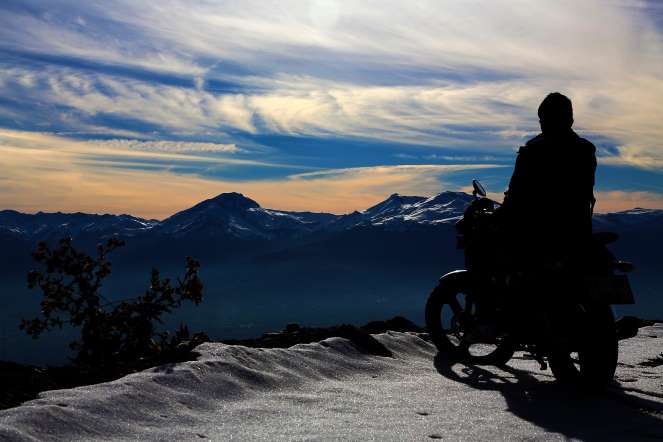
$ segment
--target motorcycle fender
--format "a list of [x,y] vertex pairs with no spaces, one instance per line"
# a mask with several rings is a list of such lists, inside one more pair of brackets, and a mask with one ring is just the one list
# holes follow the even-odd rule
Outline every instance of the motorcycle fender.
[[592,275],[584,278],[584,283],[585,293],[589,301],[594,302],[599,302],[613,304],[635,304],[634,296],[627,275]]
[[464,269],[459,269],[461,270],[455,270],[447,273],[441,277],[439,279],[440,282],[447,281],[463,281],[470,276],[468,271]]
[[452,290],[456,290],[461,291],[467,288],[470,280],[470,273],[466,270],[456,270],[448,273],[439,278],[439,284],[449,288]]

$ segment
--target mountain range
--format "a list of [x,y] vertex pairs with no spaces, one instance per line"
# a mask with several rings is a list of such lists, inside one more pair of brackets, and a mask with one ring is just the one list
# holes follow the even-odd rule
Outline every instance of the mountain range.
[[[126,215],[71,213],[45,213],[27,214],[9,210],[0,211],[0,236],[27,240],[46,240],[63,236],[104,238],[113,235],[129,238],[148,235],[169,236],[179,238],[195,236],[210,237],[227,237],[239,239],[258,239],[295,238],[317,233],[341,231],[369,227],[404,231],[425,227],[432,227],[453,224],[460,218],[473,197],[463,192],[444,192],[431,197],[411,196],[393,194],[383,201],[361,212],[339,215],[329,213],[297,212],[263,208],[255,201],[239,193],[222,193],[175,214],[161,221]],[[632,229],[663,222],[663,210],[636,208],[628,211],[594,215],[595,229]]]
[[[204,201],[163,220],[143,219],[129,215],[111,215],[48,213],[25,214],[10,210],[0,211],[0,301],[4,307],[0,312],[0,357],[36,363],[48,362],[64,357],[59,342],[67,338],[67,330],[43,341],[31,342],[16,329],[20,318],[33,317],[39,308],[39,294],[27,290],[24,277],[33,265],[30,255],[38,241],[52,242],[70,235],[76,246],[93,253],[97,243],[112,236],[124,238],[127,244],[112,255],[113,273],[102,289],[107,299],[125,298],[142,292],[148,284],[150,268],[156,267],[168,276],[181,274],[185,256],[193,256],[202,262],[201,275],[205,284],[204,302],[200,308],[186,308],[169,320],[173,325],[185,320],[193,329],[201,329],[218,338],[250,337],[272,329],[280,329],[288,322],[325,326],[345,322],[360,323],[401,314],[421,324],[426,297],[442,274],[463,266],[462,251],[457,250],[455,224],[473,197],[463,192],[443,192],[431,197],[393,195],[366,210],[340,215],[327,213],[297,212],[263,208],[257,202],[238,193],[225,193]],[[622,239],[609,247],[622,259],[633,261],[637,269],[630,278],[638,301],[635,306],[618,308],[621,313],[663,318],[662,282],[660,276],[663,262],[658,252],[663,246],[663,210],[633,209],[628,211],[594,215],[594,230],[617,232]]]
[[392,195],[384,201],[364,211],[341,215],[325,213],[283,211],[263,208],[257,202],[238,193],[225,193],[204,201],[163,220],[144,219],[128,215],[102,215],[79,213],[46,213],[26,214],[10,210],[0,211],[0,236],[31,240],[45,240],[62,236],[103,238],[113,235],[132,237],[148,235],[172,236],[178,238],[194,236],[215,237],[230,237],[240,239],[269,239],[295,237],[322,232],[333,232],[363,227],[381,227],[392,230],[406,230],[419,227],[453,223],[457,221],[472,198],[469,194],[458,192],[444,192],[430,198],[415,196]]

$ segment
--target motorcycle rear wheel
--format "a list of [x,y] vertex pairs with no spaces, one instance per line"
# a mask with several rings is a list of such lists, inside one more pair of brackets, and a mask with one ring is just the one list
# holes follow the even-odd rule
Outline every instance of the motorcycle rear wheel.
[[583,305],[584,312],[581,316],[581,324],[575,349],[565,345],[552,350],[548,358],[551,370],[558,382],[590,389],[599,389],[604,387],[613,380],[616,369],[618,357],[618,343],[614,315],[609,305]]
[[504,365],[510,360],[515,351],[513,344],[506,340],[490,343],[469,343],[467,337],[471,330],[471,325],[476,323],[475,309],[471,297],[467,296],[469,291],[469,276],[467,271],[456,271],[448,274],[441,278],[439,284],[430,294],[426,306],[425,316],[427,328],[431,338],[439,352],[448,354],[464,362],[477,365]]

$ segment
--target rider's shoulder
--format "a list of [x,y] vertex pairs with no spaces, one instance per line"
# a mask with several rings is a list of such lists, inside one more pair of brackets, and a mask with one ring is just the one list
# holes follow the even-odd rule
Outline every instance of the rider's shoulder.
[[577,141],[578,145],[585,149],[588,153],[592,153],[592,154],[596,152],[596,148],[594,144],[590,141],[584,138],[578,136],[578,140]]
[[527,154],[536,148],[536,146],[543,144],[544,140],[543,134],[540,134],[536,136],[527,141],[524,145],[519,148],[518,153],[521,154]]
[[545,140],[543,133],[541,133],[526,142],[524,147],[531,146],[535,146],[543,143]]

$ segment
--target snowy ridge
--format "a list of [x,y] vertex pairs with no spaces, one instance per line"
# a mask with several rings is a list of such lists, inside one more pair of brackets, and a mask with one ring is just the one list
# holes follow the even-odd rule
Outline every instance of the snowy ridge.
[[[266,239],[299,237],[319,232],[334,232],[359,228],[373,227],[388,230],[401,231],[423,227],[452,225],[460,218],[473,197],[463,192],[444,192],[431,197],[392,195],[382,202],[363,211],[342,215],[323,213],[283,211],[261,207],[257,202],[239,193],[222,193],[161,221],[147,220],[127,215],[102,215],[51,213],[24,214],[10,210],[0,211],[0,237],[20,238],[34,240],[57,238],[67,235],[74,237],[85,235],[102,238],[113,235],[127,236],[150,235],[162,235],[176,237],[228,237],[242,239]],[[594,225],[599,230],[639,228],[643,226],[659,225],[663,223],[663,210],[645,209],[636,208],[628,211],[594,215]]]
[[0,439],[5,440],[311,440],[426,440],[433,437],[455,440],[648,440],[663,437],[663,400],[660,394],[663,366],[647,367],[637,365],[659,354],[663,325],[640,329],[638,337],[621,342],[616,386],[604,395],[584,396],[561,388],[553,382],[549,371],[539,372],[537,363],[517,355],[506,368],[468,366],[437,357],[435,347],[415,334],[390,332],[373,336],[393,353],[393,358],[363,354],[349,341],[339,338],[282,349],[258,349],[209,343],[198,346],[199,360],[150,369],[112,382],[71,389],[46,392],[22,406],[0,412]]
[[126,236],[132,236],[152,230],[159,222],[155,220],[148,220],[124,214],[122,215],[74,213],[70,214],[58,212],[54,213],[39,212],[35,214],[25,214],[11,210],[2,210],[0,214],[0,234],[14,234],[29,239],[47,239],[52,236],[62,237],[67,235],[72,236],[90,235],[102,237],[117,233],[121,233]]
[[424,226],[447,225],[453,225],[463,214],[473,197],[465,193],[459,192],[444,192],[432,197],[406,196],[398,194],[393,194],[384,201],[362,212],[355,212],[340,217],[328,225],[328,230],[344,230],[361,227],[378,227],[394,231],[402,231]]
[[593,220],[595,228],[602,228],[606,226],[611,228],[630,229],[637,229],[648,226],[659,226],[663,225],[663,210],[651,209],[635,208],[625,211],[601,214],[595,214]]
[[465,209],[472,200],[471,196],[465,193],[457,192],[445,192],[429,198],[414,196],[403,196],[396,194],[391,195],[387,200],[366,210],[364,215],[372,225],[395,225],[405,223],[425,224],[454,223],[462,216]]
[[[85,439],[106,440],[122,438],[161,440],[194,440],[199,433],[220,440],[227,440],[229,432],[224,436],[216,431],[194,430],[201,423],[228,425],[234,420],[233,425],[240,425],[264,395],[290,391],[295,397],[304,385],[317,382],[340,381],[357,375],[367,377],[378,374],[389,368],[405,365],[405,359],[432,360],[431,345],[411,334],[391,333],[375,336],[379,341],[399,355],[395,359],[366,356],[345,338],[331,338],[318,343],[297,345],[288,349],[257,349],[213,343],[207,343],[196,348],[201,355],[197,361],[180,363],[170,367],[160,367],[129,375],[116,381],[67,390],[50,391],[18,408],[0,411],[0,439],[21,440],[81,440]],[[266,413],[263,406],[257,405],[255,419]],[[232,409],[238,407],[247,411],[231,418]],[[315,398],[307,399],[306,394],[301,403],[305,404]],[[279,431],[280,426],[274,425],[270,431]]]

